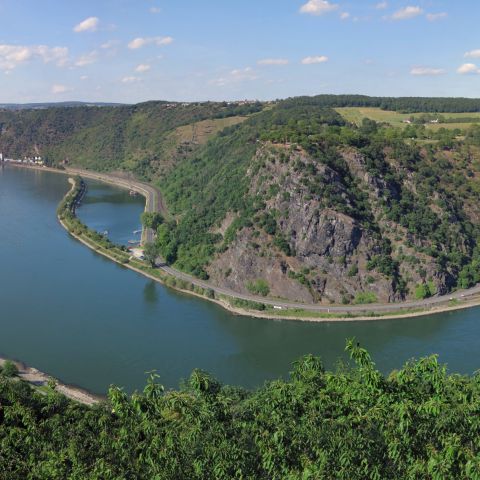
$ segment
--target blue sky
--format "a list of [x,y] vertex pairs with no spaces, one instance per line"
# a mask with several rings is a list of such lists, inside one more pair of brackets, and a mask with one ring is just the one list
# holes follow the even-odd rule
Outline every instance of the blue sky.
[[356,93],[399,96],[414,95],[480,97],[480,37],[477,24],[480,17],[480,2],[476,0],[416,0],[406,1],[354,0],[87,0],[78,1],[42,0],[0,0],[0,102],[32,102],[73,100],[135,102],[153,99],[185,100],[270,99],[325,93]]

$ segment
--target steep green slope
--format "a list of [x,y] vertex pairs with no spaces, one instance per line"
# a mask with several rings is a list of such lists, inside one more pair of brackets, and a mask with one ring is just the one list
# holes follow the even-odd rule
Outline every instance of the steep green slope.
[[466,141],[452,139],[448,149],[440,142],[420,145],[405,137],[405,132],[367,121],[360,127],[346,124],[335,111],[318,106],[317,99],[283,102],[236,127],[225,131],[196,154],[180,163],[161,183],[166,199],[178,221],[160,226],[158,240],[160,250],[168,260],[179,268],[240,291],[256,293],[258,281],[269,286],[262,291],[278,296],[306,301],[361,303],[378,300],[388,301],[446,293],[456,286],[469,287],[480,280],[478,241],[480,208],[478,202],[478,153],[470,134]]
[[127,169],[144,178],[154,175],[156,163],[161,162],[167,135],[179,127],[207,119],[219,119],[241,115],[247,115],[262,108],[260,104],[240,106],[217,103],[187,104],[160,102],[148,102],[137,105],[112,107],[86,107],[56,108],[41,110],[0,111],[0,150],[7,156],[16,158],[41,154],[51,164],[60,164],[66,160],[75,165],[98,170]]

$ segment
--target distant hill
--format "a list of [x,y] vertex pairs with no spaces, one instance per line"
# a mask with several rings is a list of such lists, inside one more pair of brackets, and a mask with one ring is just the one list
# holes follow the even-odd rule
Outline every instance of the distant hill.
[[148,181],[155,182],[162,190],[172,218],[158,228],[157,245],[165,259],[177,268],[238,291],[325,304],[387,302],[445,294],[457,287],[468,287],[480,281],[480,127],[473,125],[469,130],[436,128],[428,129],[421,123],[398,127],[368,119],[350,124],[334,108],[360,105],[410,112],[476,112],[480,107],[479,99],[419,98],[391,98],[321,95],[264,103],[207,102],[203,103],[152,102],[121,106],[32,109],[0,112],[0,151],[10,157],[39,154],[54,166],[63,162],[97,170],[126,170]]
[[54,108],[84,107],[113,107],[125,105],[120,103],[95,102],[66,101],[68,102],[58,102],[36,103],[27,103],[23,104],[9,103],[0,103],[0,109],[15,110],[43,109]]

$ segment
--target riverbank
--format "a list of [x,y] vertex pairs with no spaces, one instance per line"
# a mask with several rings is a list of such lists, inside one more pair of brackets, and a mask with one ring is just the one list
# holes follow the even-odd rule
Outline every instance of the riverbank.
[[5,362],[10,361],[14,363],[18,370],[18,374],[16,375],[19,379],[24,381],[40,391],[45,391],[41,389],[50,388],[51,383],[55,383],[55,391],[62,394],[68,398],[82,404],[90,406],[104,400],[104,398],[97,396],[78,387],[63,383],[51,376],[34,368],[27,366],[21,362],[16,361],[0,357],[0,367],[5,364]]
[[[214,286],[164,265],[153,269],[112,244],[106,243],[104,238],[88,229],[77,220],[71,225],[59,218],[61,225],[77,240],[98,253],[121,265],[182,293],[195,296],[215,303],[232,313],[256,318],[316,322],[368,321],[417,317],[442,313],[480,306],[480,290],[479,286],[463,292],[456,292],[449,297],[435,297],[422,301],[400,304],[349,306],[322,306],[287,303],[281,299],[276,300],[248,295],[244,295]],[[22,166],[24,168],[30,168],[59,173],[81,175],[124,188],[135,187],[146,199],[146,206],[156,212],[159,193],[155,199],[155,188],[145,189],[143,185],[134,185],[133,181],[96,173],[87,172],[78,169],[58,170],[49,168]]]

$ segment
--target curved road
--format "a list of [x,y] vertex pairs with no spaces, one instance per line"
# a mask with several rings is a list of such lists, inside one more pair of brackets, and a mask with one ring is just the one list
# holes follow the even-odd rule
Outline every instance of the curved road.
[[[145,197],[146,201],[145,208],[145,212],[161,212],[165,217],[167,212],[161,195],[158,189],[151,185],[136,180],[132,180],[118,175],[94,172],[76,168],[66,168],[65,172],[69,174],[76,175],[108,183],[134,191]],[[153,241],[154,237],[154,232],[148,228],[144,228],[142,234],[142,243],[149,243]]]
[[[300,309],[308,311],[324,313],[387,313],[397,312],[407,309],[427,309],[432,307],[446,305],[452,300],[466,300],[476,295],[480,295],[480,284],[468,290],[458,291],[446,296],[437,296],[422,300],[409,301],[400,303],[339,306],[327,306],[292,302],[262,297],[249,294],[243,294],[227,288],[219,287],[172,268],[164,263],[158,262],[157,267],[176,278],[184,280],[204,289],[210,289],[218,294],[249,301],[261,303],[285,309]],[[99,173],[73,168],[67,168],[66,173],[75,174],[109,183],[138,192],[146,198],[145,212],[159,212],[165,216],[169,216],[159,190],[151,185],[112,174]],[[154,232],[150,229],[145,229],[142,236],[143,243],[153,242]]]

